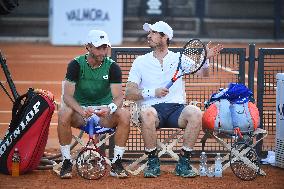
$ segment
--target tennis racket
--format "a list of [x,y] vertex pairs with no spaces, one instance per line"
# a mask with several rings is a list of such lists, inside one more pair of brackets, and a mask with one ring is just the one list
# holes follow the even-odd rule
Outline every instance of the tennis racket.
[[92,118],[88,119],[87,125],[89,137],[89,140],[86,146],[79,152],[77,157],[76,159],[76,163],[77,173],[82,177],[89,180],[97,180],[101,178],[105,175],[107,170],[107,166],[104,155],[100,152],[99,148],[97,148],[96,143],[94,136],[95,132],[93,125],[98,125],[98,121],[99,121],[98,117],[96,117],[97,119]]
[[9,93],[5,87],[2,83],[3,82],[0,82],[0,86],[2,87],[4,91],[13,103],[19,96],[20,96],[17,91],[12,78],[8,68],[8,66],[6,62],[6,58],[3,56],[1,50],[0,53],[0,63],[4,73],[9,86],[12,94],[12,97]]
[[173,77],[169,83],[165,87],[169,89],[172,86],[175,81],[181,77],[186,74],[193,74],[200,70],[201,68],[204,64],[206,60],[207,55],[206,46],[198,39],[192,39],[186,43],[180,53],[178,65]]

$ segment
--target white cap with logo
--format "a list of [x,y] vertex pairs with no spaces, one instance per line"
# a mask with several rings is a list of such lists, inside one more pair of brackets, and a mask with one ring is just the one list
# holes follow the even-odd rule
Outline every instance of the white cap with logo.
[[111,46],[107,33],[101,30],[91,30],[88,34],[88,39],[87,39],[88,41],[86,42],[91,43],[96,47],[98,47],[105,44],[111,47]]
[[143,25],[143,29],[148,32],[151,30],[158,32],[161,32],[168,36],[168,37],[170,41],[173,37],[173,30],[167,23],[162,21],[159,21],[153,24],[150,24],[146,23]]

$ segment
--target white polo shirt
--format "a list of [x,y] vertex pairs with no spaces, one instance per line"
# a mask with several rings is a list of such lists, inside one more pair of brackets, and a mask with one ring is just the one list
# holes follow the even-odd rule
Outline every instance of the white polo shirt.
[[[170,82],[177,67],[180,53],[175,53],[169,50],[168,53],[163,59],[163,64],[160,64],[157,58],[154,57],[152,52],[146,54],[138,57],[133,61],[132,67],[129,73],[128,81],[138,84],[139,88],[144,89],[150,89],[154,90],[157,88],[164,87]],[[185,104],[185,89],[183,84],[182,77],[181,77],[171,86],[169,90],[169,94],[164,97],[159,98],[155,97],[147,97],[140,101],[141,104],[147,106],[156,104],[161,103],[176,103]]]

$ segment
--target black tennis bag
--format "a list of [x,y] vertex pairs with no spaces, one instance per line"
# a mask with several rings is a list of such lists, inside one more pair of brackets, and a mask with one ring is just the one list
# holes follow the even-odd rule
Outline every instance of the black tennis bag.
[[6,134],[3,140],[0,144],[0,172],[7,174],[11,174],[12,156],[16,147],[19,151],[20,157],[20,174],[22,174],[33,170],[37,168],[43,155],[47,141],[48,137],[49,127],[53,113],[55,108],[54,99],[53,95],[49,91],[38,89],[34,89],[30,88],[27,93],[17,98],[13,106],[12,113],[12,119]]
[[3,15],[10,14],[15,8],[19,6],[18,0],[0,0],[0,15]]

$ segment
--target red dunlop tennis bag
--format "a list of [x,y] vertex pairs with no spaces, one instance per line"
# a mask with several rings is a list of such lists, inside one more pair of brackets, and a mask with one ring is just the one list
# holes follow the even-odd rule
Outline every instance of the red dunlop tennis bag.
[[51,120],[55,107],[53,95],[48,91],[43,90],[39,89],[32,89],[30,88],[27,93],[17,98],[13,106],[12,113],[12,119],[7,132],[3,140],[0,144],[0,172],[7,174],[11,174],[12,156],[16,147],[19,151],[20,157],[20,174],[22,174],[33,170],[37,168],[39,164],[41,158],[44,152],[48,137],[49,127]]

